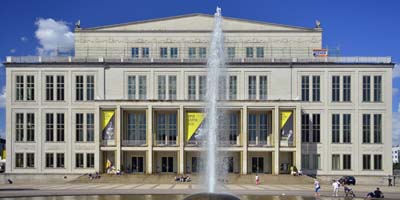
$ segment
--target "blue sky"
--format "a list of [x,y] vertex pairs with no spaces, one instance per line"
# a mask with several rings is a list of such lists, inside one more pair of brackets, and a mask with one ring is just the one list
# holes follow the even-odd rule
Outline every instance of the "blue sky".
[[[72,29],[75,22],[80,19],[83,27],[89,27],[103,25],[192,13],[213,13],[217,5],[221,7],[224,16],[235,17],[298,26],[313,27],[316,19],[320,20],[324,29],[323,40],[323,46],[333,47],[340,46],[343,56],[392,56],[395,63],[400,62],[400,1],[358,0],[339,0],[331,1],[309,0],[300,1],[290,0],[241,0],[158,0],[135,1],[109,0],[87,0],[83,1],[71,0],[56,1],[52,0],[31,1],[21,0],[1,0],[0,5],[0,60],[4,62],[6,56],[37,55],[40,44],[35,35],[38,26],[35,22],[42,18],[46,19],[51,18],[57,21],[63,21]],[[394,130],[394,143],[400,143],[400,115],[398,111],[400,100],[400,74],[398,70],[393,80],[393,106]],[[0,94],[0,135],[5,133],[5,111]],[[5,83],[4,67],[0,66],[0,93]]]

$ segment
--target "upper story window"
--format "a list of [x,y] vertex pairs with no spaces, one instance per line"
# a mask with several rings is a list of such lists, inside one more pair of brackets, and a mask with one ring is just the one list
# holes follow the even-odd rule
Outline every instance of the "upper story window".
[[248,98],[251,100],[255,100],[256,98],[256,91],[257,93],[256,84],[257,83],[256,80],[257,76],[249,76],[248,79]]
[[309,101],[309,76],[301,76],[301,100],[304,101]]
[[256,57],[259,58],[263,58],[264,56],[264,47],[257,47],[256,50]]
[[[338,76],[340,75],[335,75],[331,77],[332,79],[332,89],[331,98],[332,102],[341,102],[339,101],[346,102],[351,102],[351,77],[350,75]],[[342,79],[342,83],[341,81]]]
[[195,100],[196,98],[196,76],[188,76],[188,96],[189,100]]
[[189,51],[188,49],[189,53],[189,58],[196,58],[196,48],[194,47],[189,47]]
[[[46,142],[53,142],[51,141],[63,142],[65,138],[65,114],[63,113],[55,113],[57,114],[51,113],[46,113]],[[54,135],[55,133],[55,137]]]
[[[320,80],[320,76],[317,75],[313,76],[308,76],[305,75],[301,76],[301,100],[304,101],[320,101],[320,87],[321,89]],[[310,98],[310,95],[310,91],[312,91],[312,94]],[[312,86],[310,89],[310,85]],[[311,85],[310,83],[311,80]]]
[[168,56],[168,49],[165,47],[161,47],[160,50],[160,58],[167,58]]
[[46,101],[64,101],[65,95],[65,86],[64,79],[65,79],[63,75],[59,75],[55,76],[51,75],[47,75],[45,79],[46,83],[45,82],[46,92]]
[[25,142],[23,141],[30,142],[34,142],[35,140],[35,114],[33,113],[16,113],[15,117],[16,117],[15,129],[16,137],[16,142]]
[[235,56],[235,47],[228,47],[227,49],[228,55],[227,53],[228,57],[229,58],[235,58],[236,54]]
[[85,75],[87,76],[82,75],[78,75],[76,76],[75,77],[75,92],[76,90],[75,96],[76,94],[75,99],[77,101],[93,101],[94,99],[95,86],[94,75]]
[[374,102],[382,102],[382,76],[374,76]]
[[229,76],[229,100],[236,100],[237,98],[237,76]]
[[259,76],[259,99],[264,100],[268,99],[267,98],[267,85],[268,81],[267,76]]
[[343,101],[346,102],[350,102],[351,100],[351,76],[343,76]]
[[177,58],[178,56],[178,48],[174,47],[171,47],[170,50],[170,58]]
[[200,100],[204,100],[205,98],[206,93],[207,89],[207,76],[199,76],[199,98]]
[[[371,141],[373,141],[373,143],[382,143],[382,114],[363,114],[362,117],[362,121],[363,143],[371,143]],[[373,119],[373,127],[371,127],[371,122]],[[373,135],[371,133],[371,131],[373,131]],[[371,140],[371,136],[374,136],[373,137]]]
[[370,76],[363,76],[362,78],[362,82],[363,90],[362,88],[363,94],[363,102],[370,102],[371,100],[371,81]]
[[339,102],[340,100],[340,76],[332,76],[332,102]]
[[177,84],[176,76],[174,75],[168,75],[170,76],[163,75],[159,75],[157,85],[158,83],[158,99],[163,100],[169,99],[170,100],[175,100],[177,95],[177,87],[176,82]]
[[[378,75],[374,76],[363,76],[362,79],[362,87],[363,85],[362,92],[363,96],[362,98],[363,102],[382,102],[382,77],[381,75]],[[373,100],[371,97],[372,95],[370,94],[373,94]],[[373,87],[370,85],[373,84]],[[373,82],[373,83],[370,82],[374,81]]]
[[139,48],[135,47],[133,48],[132,49],[132,58],[139,58]]
[[253,58],[254,54],[253,56],[253,49],[254,51],[253,47],[246,47],[246,58]]
[[35,99],[35,77],[32,75],[25,75],[27,76],[21,75],[17,75],[16,78],[15,86],[16,90],[16,96],[15,100],[18,101],[34,101]]
[[207,56],[207,51],[205,47],[200,47],[199,50],[199,57],[202,58],[206,58]]
[[301,115],[301,139],[303,143],[310,143],[308,142],[319,143],[320,141],[320,125],[321,127],[320,120],[320,115],[319,113],[315,113],[311,114],[303,112]]
[[[144,47],[140,48],[138,47],[134,47],[132,48],[131,49],[131,57],[134,59],[136,59],[140,57],[140,56],[143,58],[149,58],[149,51],[150,51],[148,47]],[[140,54],[141,52],[141,55]]]
[[83,141],[89,142],[93,142],[94,140],[94,113],[76,113],[75,118],[75,125],[76,141],[79,142],[85,142]]
[[257,98],[261,100],[267,100],[268,98],[268,77],[265,75],[261,75],[257,76],[255,75],[252,75],[248,76],[248,99],[252,100],[256,100]]
[[150,51],[148,47],[143,47],[142,50],[142,57],[145,58],[149,58],[149,55]]
[[167,145],[176,145],[177,143],[177,113],[175,112],[157,112],[156,115],[156,142],[159,146],[160,144]]
[[128,83],[127,84],[127,95],[128,99],[138,99],[143,100],[147,99],[147,77],[144,75],[129,75],[127,78]]

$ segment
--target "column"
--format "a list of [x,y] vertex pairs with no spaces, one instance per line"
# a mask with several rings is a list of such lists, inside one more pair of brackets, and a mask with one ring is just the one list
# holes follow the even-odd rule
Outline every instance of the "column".
[[295,135],[294,140],[295,138],[295,142],[296,148],[295,146],[296,151],[294,156],[295,162],[294,160],[294,165],[298,168],[296,169],[301,169],[301,109],[300,105],[297,105],[295,111],[294,125],[295,129]]
[[279,162],[279,152],[280,140],[280,136],[279,117],[279,107],[277,106],[276,105],[273,112],[274,118],[274,123],[273,121],[274,130],[273,135],[274,133],[274,153],[273,160],[272,162],[274,163],[273,168],[273,174],[275,175],[279,175],[279,171],[280,167]]
[[248,162],[247,155],[248,155],[247,148],[248,141],[247,136],[247,106],[243,106],[241,116],[242,114],[242,139],[243,137],[242,144],[243,148],[242,153],[242,174],[247,174],[247,160]]
[[116,116],[115,125],[116,131],[115,140],[116,144],[115,161],[116,166],[115,164],[116,169],[122,170],[121,169],[121,154],[122,156],[121,149],[121,140],[122,132],[121,134],[122,122],[123,121],[121,118],[122,116],[120,104],[119,106],[118,104],[115,115]]
[[147,112],[147,150],[146,154],[147,156],[146,161],[147,165],[146,163],[147,171],[146,169],[147,174],[152,174],[153,164],[153,153],[152,149],[153,145],[153,133],[152,128],[153,120],[153,113],[152,106],[150,105],[148,105]]
[[182,104],[179,108],[179,123],[178,121],[179,125],[179,153],[178,158],[179,174],[184,174],[185,171],[184,166],[184,141],[185,143],[184,137],[185,139],[184,130],[184,108]]

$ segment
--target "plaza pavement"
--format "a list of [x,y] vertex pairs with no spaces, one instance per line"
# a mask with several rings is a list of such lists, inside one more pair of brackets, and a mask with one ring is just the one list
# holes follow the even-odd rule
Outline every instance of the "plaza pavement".
[[[89,195],[140,194],[193,194],[193,193],[205,191],[204,186],[197,184],[185,183],[163,184],[153,184],[103,183],[68,183],[64,184],[0,184],[0,197],[12,197],[35,196],[48,196],[81,195]],[[279,195],[314,196],[314,186],[310,184],[296,185],[261,185],[239,184],[218,185],[217,191],[233,193],[239,195]],[[380,187],[387,198],[394,199],[400,199],[400,187],[385,187]],[[365,197],[366,193],[375,189],[374,186],[358,185],[352,187],[358,197]],[[331,196],[331,186],[327,185],[322,185],[322,189],[321,196]],[[339,195],[344,196],[343,189],[342,187]]]

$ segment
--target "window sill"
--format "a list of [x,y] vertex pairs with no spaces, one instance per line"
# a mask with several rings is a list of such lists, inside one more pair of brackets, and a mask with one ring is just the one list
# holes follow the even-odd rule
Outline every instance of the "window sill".
[[34,141],[16,141],[13,143],[37,143]]

